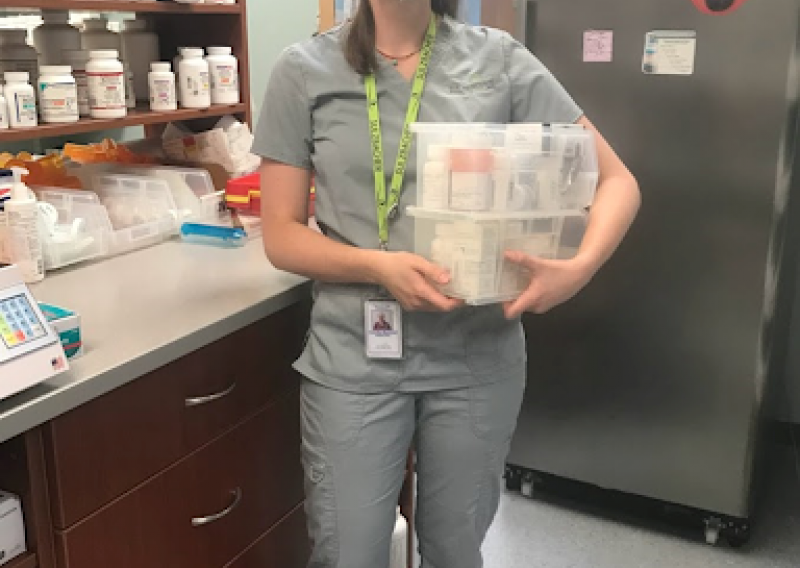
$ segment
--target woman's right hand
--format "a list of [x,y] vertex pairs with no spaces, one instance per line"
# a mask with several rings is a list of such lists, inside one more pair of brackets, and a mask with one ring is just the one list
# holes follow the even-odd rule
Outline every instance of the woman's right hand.
[[436,286],[447,285],[450,281],[450,275],[443,269],[416,254],[402,253],[380,253],[376,260],[376,270],[378,283],[385,287],[406,311],[450,312],[462,306],[462,301],[449,298],[441,293]]

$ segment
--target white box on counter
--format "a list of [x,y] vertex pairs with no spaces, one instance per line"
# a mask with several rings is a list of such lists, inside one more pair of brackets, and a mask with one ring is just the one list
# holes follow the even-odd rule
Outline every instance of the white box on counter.
[[19,498],[11,494],[0,491],[0,565],[5,564],[16,558],[26,552],[25,535],[21,504]]

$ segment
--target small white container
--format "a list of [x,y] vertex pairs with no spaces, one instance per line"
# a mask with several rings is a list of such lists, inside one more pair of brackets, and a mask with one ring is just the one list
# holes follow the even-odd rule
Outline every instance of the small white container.
[[422,190],[422,206],[429,209],[440,210],[445,210],[449,207],[450,191],[449,149],[445,146],[437,145],[431,145],[428,149],[428,160],[424,166]]
[[0,73],[10,72],[28,72],[31,79],[35,79],[38,75],[38,54],[36,49],[27,44],[27,38],[28,32],[24,29],[0,29]]
[[108,21],[104,19],[91,19],[84,20],[81,35],[81,48],[88,51],[107,50],[116,50],[118,53],[121,49],[121,39],[119,34],[108,29]]
[[184,48],[181,53],[181,60],[179,64],[180,86],[180,101],[183,108],[205,109],[211,107],[210,74],[209,64],[203,59],[203,49],[195,48]]
[[211,104],[237,104],[241,101],[239,83],[239,66],[238,59],[232,53],[232,47],[208,47],[206,59],[210,69],[211,93]]
[[25,282],[30,284],[41,281],[45,277],[42,243],[39,235],[37,202],[33,193],[21,180],[22,175],[29,173],[23,168],[13,168],[15,180],[10,200],[6,201],[5,206],[7,217],[11,262],[18,266]]
[[6,99],[2,92],[2,89],[0,89],[0,130],[4,130],[10,128],[9,121],[8,108]]
[[91,117],[101,119],[109,119],[125,117],[127,113],[125,93],[125,82],[123,65],[118,59],[118,52],[113,50],[98,50],[90,52],[90,60],[86,67],[89,89]]
[[38,86],[41,120],[46,123],[66,123],[77,122],[79,118],[78,97],[76,81],[72,74],[71,66],[41,66]]
[[151,63],[160,59],[159,37],[153,32],[148,30],[147,22],[143,20],[127,20],[123,26],[123,30],[120,35],[122,48],[121,55],[123,61],[133,74],[134,88],[138,100],[148,100],[148,74]]
[[158,112],[172,111],[177,109],[176,82],[175,74],[171,70],[170,62],[153,62],[151,65],[151,71],[148,78],[151,110]]
[[86,74],[86,66],[90,59],[89,52],[82,50],[69,50],[64,52],[64,59],[72,68],[73,77],[75,77],[78,99],[79,116],[86,117],[90,116],[91,112],[89,101],[89,95],[88,78]]
[[6,99],[9,117],[9,127],[16,129],[37,127],[38,122],[35,91],[29,83],[29,74],[25,72],[6,72],[4,76],[6,83],[3,93]]
[[32,34],[34,46],[39,53],[39,65],[61,65],[67,63],[64,58],[64,51],[69,50],[79,50],[81,46],[81,34],[77,28],[69,24],[69,11],[63,10],[43,10],[42,14],[43,24],[34,29]]

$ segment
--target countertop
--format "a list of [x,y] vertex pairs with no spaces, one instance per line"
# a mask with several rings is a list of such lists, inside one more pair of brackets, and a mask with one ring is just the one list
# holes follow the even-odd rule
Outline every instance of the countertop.
[[220,249],[172,241],[136,252],[48,275],[45,281],[30,288],[37,300],[77,311],[81,317],[85,354],[72,363],[68,372],[10,398],[0,401],[0,443],[10,439],[234,332],[308,297],[309,289],[306,279],[276,270],[266,259],[259,238],[240,249]]

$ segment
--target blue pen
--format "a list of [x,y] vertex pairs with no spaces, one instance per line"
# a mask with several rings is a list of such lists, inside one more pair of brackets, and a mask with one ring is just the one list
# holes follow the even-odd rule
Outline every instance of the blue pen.
[[247,240],[247,234],[242,228],[232,228],[193,223],[184,223],[181,228],[181,237],[186,242],[197,244],[201,244],[226,248],[234,248],[243,247]]

